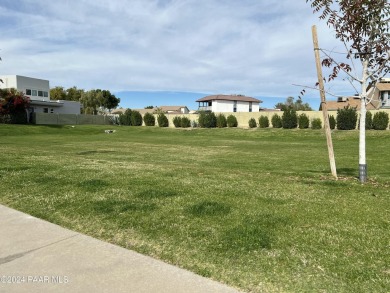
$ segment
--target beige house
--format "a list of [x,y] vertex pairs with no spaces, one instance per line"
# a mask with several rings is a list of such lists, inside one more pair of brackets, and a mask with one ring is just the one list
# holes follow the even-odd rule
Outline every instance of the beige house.
[[[368,103],[366,107],[368,111],[369,110],[390,109],[390,78],[382,78],[374,85],[369,85],[367,89]],[[346,97],[339,97],[337,101],[327,101],[327,109],[330,111],[335,110],[342,109],[348,106],[356,108],[358,111],[361,108],[359,96],[348,96]]]

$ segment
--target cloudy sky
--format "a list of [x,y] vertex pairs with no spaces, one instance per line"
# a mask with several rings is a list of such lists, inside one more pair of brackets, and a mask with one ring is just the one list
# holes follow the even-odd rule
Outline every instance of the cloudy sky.
[[[321,47],[337,50],[339,45],[334,39],[331,31],[312,14],[312,10],[305,0],[159,0],[1,0],[0,5],[0,73],[22,75],[50,80],[50,85],[67,87],[76,86],[87,90],[97,88],[107,89],[121,97],[121,105],[134,108],[159,103],[158,99],[138,101],[134,92],[140,93],[167,92],[163,99],[168,99],[171,91],[172,101],[165,100],[158,104],[180,103],[180,92],[206,94],[233,93],[259,97],[269,106],[274,103],[274,98],[284,99],[289,96],[297,97],[301,89],[292,84],[313,85],[316,81],[316,75],[310,27],[314,24],[318,26]],[[309,90],[303,101],[318,106],[318,93]],[[353,93],[346,83],[333,84],[333,90],[337,93]]]

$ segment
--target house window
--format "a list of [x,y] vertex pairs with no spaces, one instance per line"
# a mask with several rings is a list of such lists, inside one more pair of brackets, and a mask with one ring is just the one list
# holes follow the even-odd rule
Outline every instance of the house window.
[[213,106],[212,105],[212,101],[209,101],[208,104],[209,107]]
[[43,91],[38,91],[38,95],[39,97],[43,97]]
[[249,102],[249,112],[252,112],[252,102]]
[[34,96],[37,96],[37,90],[32,90],[32,94],[30,95]]
[[234,101],[233,106],[233,112],[237,112],[237,101]]
[[43,97],[48,97],[48,92],[47,91],[43,91]]
[[26,89],[26,95],[31,95],[31,89]]
[[50,109],[50,113],[54,113],[54,109]]
[[48,108],[44,108],[43,111],[44,113],[48,113],[49,109]]

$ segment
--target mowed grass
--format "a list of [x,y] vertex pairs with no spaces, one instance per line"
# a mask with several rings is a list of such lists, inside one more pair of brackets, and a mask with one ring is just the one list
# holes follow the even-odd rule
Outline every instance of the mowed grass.
[[[333,132],[336,159],[340,180],[334,181],[330,175],[325,136],[322,131],[267,129],[211,129],[181,130],[146,127],[82,126],[71,127],[27,126],[0,125],[0,159],[1,203],[68,228],[160,259],[249,292],[390,292],[390,168],[389,159],[390,131],[371,131],[367,132],[367,150],[369,182],[362,186],[356,178],[358,171],[358,133],[354,131]],[[116,134],[105,134],[103,129],[116,129]]]

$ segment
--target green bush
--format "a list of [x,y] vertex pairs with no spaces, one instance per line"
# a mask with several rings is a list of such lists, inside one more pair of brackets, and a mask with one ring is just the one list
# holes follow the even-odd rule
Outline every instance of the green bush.
[[329,121],[330,129],[335,129],[336,125],[336,120],[333,115],[330,115],[329,117]]
[[282,121],[281,117],[277,114],[274,114],[271,119],[271,121],[273,128],[282,128]]
[[173,123],[176,128],[182,127],[181,126],[181,122],[182,118],[178,116],[175,116],[173,119]]
[[302,114],[298,116],[298,124],[300,129],[305,129],[309,128],[309,119],[307,115],[303,113]]
[[366,130],[371,130],[373,127],[373,120],[372,113],[368,111],[366,113],[366,120],[365,124],[366,126]]
[[230,127],[237,127],[238,125],[238,123],[236,117],[233,115],[229,115],[226,120],[227,120],[227,126]]
[[182,116],[180,125],[182,128],[186,128],[191,127],[191,123],[190,119],[186,118],[188,117],[183,117]]
[[155,126],[155,118],[153,114],[146,112],[143,118],[143,119],[146,126]]
[[314,129],[321,129],[322,127],[322,122],[320,118],[314,118],[311,123],[311,128]]
[[157,119],[159,127],[167,127],[169,126],[169,122],[168,119],[164,113],[159,113]]
[[373,129],[378,130],[386,130],[389,124],[389,117],[388,113],[380,111],[382,112],[376,112],[373,118]]
[[142,116],[140,113],[141,112],[136,111],[132,111],[131,116],[131,125],[134,126],[142,126],[142,121],[143,123]]
[[224,114],[218,114],[216,118],[216,125],[218,128],[222,128],[227,127],[227,122],[226,118]]
[[252,128],[256,128],[257,126],[256,120],[253,118],[251,118],[248,122],[249,127]]
[[282,127],[286,129],[292,129],[297,127],[298,123],[298,118],[295,110],[291,109],[285,109],[287,110],[283,111],[282,120]]
[[129,126],[133,125],[131,123],[132,110],[131,109],[127,109],[123,114],[121,114],[120,113],[119,120],[120,125],[124,125]]
[[337,129],[342,130],[352,130],[356,128],[357,118],[357,113],[356,108],[346,107],[343,109],[338,109],[337,112]]
[[269,118],[266,116],[260,116],[259,119],[259,127],[262,128],[268,128],[269,126]]
[[213,112],[205,111],[201,111],[199,112],[198,123],[199,127],[204,128],[215,128],[216,126],[216,117],[214,113]]

